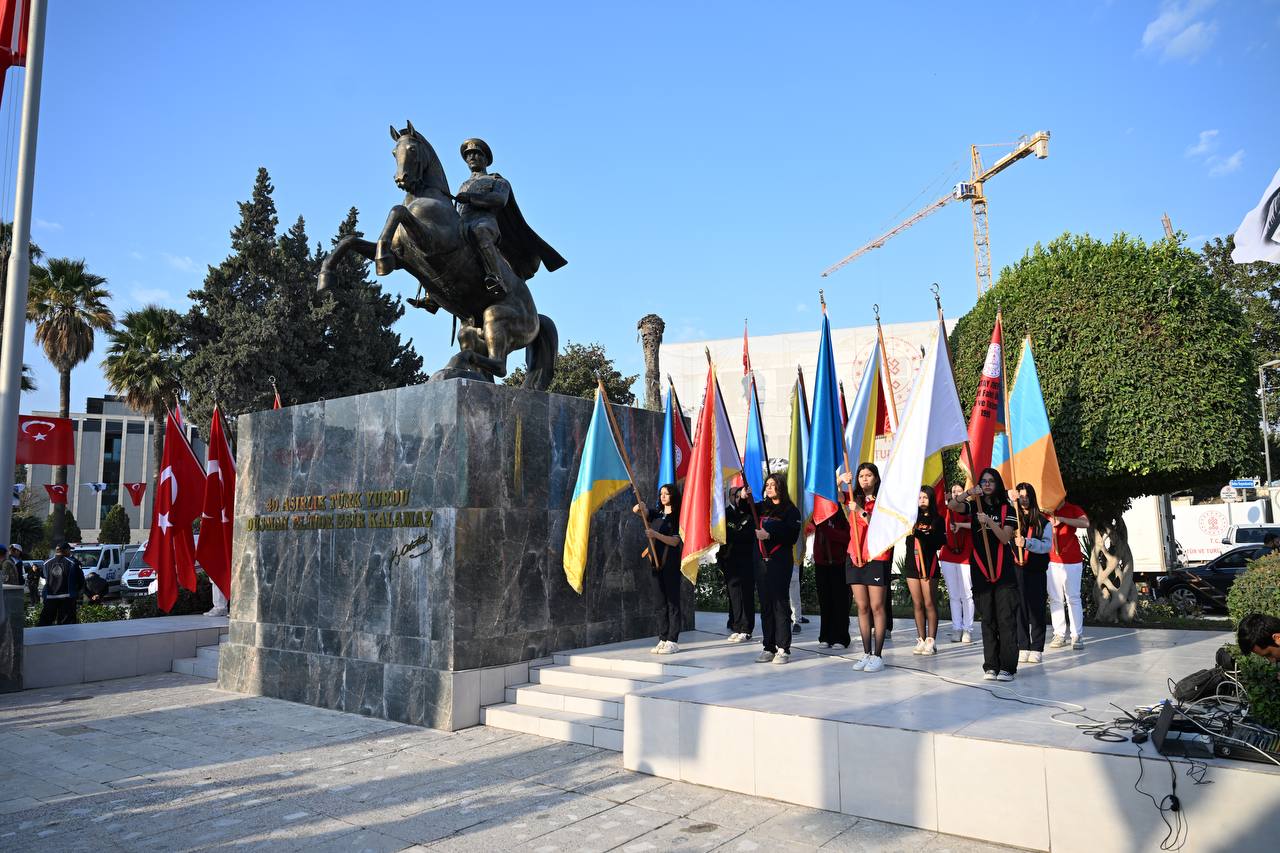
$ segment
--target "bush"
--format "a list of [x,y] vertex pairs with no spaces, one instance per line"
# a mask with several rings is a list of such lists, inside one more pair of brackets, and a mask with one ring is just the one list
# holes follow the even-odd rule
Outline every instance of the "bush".
[[109,509],[101,524],[99,536],[99,542],[106,544],[129,544],[131,537],[131,531],[130,522],[125,508],[121,504],[116,504]]
[[1246,616],[1252,613],[1261,613],[1280,617],[1280,554],[1271,554],[1252,562],[1245,573],[1237,577],[1228,594],[1228,609],[1233,625],[1237,625]]
[[1239,668],[1240,680],[1247,697],[1250,716],[1269,728],[1280,729],[1280,682],[1277,678],[1277,666],[1268,660],[1252,654],[1238,656],[1237,661]]

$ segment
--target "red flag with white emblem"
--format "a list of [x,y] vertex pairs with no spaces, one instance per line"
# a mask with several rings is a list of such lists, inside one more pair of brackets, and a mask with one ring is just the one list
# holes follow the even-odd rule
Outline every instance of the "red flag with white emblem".
[[19,430],[16,445],[16,464],[74,465],[75,461],[74,438],[75,433],[74,422],[70,419],[19,415],[18,422]]
[[219,408],[215,405],[210,433],[199,541],[196,548],[196,556],[210,579],[229,600],[231,593],[231,537],[234,515],[234,497],[236,473],[234,460],[222,426],[222,418]]
[[162,464],[154,502],[152,525],[144,559],[156,570],[158,586],[157,601],[159,608],[168,612],[177,601],[177,583],[190,590],[196,588],[194,541],[191,525],[201,513],[205,475],[172,412],[167,418]]
[[46,484],[44,487],[52,504],[67,504],[67,489],[66,485],[50,485]]
[[143,482],[126,482],[124,485],[129,494],[134,506],[140,506],[144,497],[147,483]]

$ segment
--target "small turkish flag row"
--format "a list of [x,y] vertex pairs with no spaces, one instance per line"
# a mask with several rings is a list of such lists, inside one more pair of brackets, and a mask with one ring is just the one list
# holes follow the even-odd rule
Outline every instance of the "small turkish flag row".
[[126,482],[124,485],[129,494],[134,506],[140,506],[144,497],[147,483],[143,482]]

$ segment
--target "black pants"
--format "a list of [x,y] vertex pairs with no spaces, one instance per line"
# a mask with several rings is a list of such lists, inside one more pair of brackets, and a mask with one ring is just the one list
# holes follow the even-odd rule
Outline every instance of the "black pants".
[[846,646],[850,644],[849,624],[852,597],[850,587],[845,581],[845,572],[843,563],[836,564],[815,564],[815,575],[820,611],[819,642]]
[[1046,633],[1047,569],[1047,561],[1041,566],[1030,561],[1027,566],[1017,568],[1017,579],[1020,597],[1017,619],[1017,646],[1019,650],[1043,651]]
[[729,616],[728,629],[734,633],[753,634],[755,626],[755,567],[750,559],[727,561],[723,564],[729,601]]
[[981,618],[984,658],[983,671],[1016,673],[1018,660],[1017,633],[1017,618],[1020,598],[1016,582],[1008,571],[995,586],[979,576],[975,570],[973,594],[976,612]]
[[678,562],[668,559],[659,572],[651,572],[655,586],[662,601],[656,608],[659,641],[678,642],[682,621],[681,598],[681,574]]
[[792,551],[788,548],[782,552],[767,559],[756,557],[756,583],[761,605],[761,621],[763,646],[766,651],[775,652],[780,650],[789,652],[791,643],[791,615],[789,593],[792,570]]
[[71,599],[46,599],[42,606],[37,626],[63,625],[68,624],[78,624],[76,602]]

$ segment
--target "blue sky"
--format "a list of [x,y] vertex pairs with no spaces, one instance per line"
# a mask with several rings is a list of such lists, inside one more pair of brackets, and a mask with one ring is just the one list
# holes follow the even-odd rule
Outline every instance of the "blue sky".
[[[865,325],[876,302],[886,322],[926,319],[931,314],[930,282],[939,281],[949,316],[963,315],[975,299],[971,221],[967,207],[955,203],[824,282],[819,271],[944,192],[966,172],[970,143],[1000,143],[1044,128],[1052,132],[1049,159],[1022,161],[987,185],[994,269],[1065,231],[1161,237],[1161,213],[1197,242],[1233,230],[1280,166],[1280,112],[1274,108],[1280,67],[1280,2],[1208,0],[1027,4],[720,3],[132,2],[53,0],[49,14],[33,237],[50,255],[81,257],[109,282],[118,315],[153,301],[185,310],[187,293],[228,253],[230,232],[260,164],[270,170],[283,226],[304,215],[312,240],[327,243],[349,206],[359,207],[363,229],[375,233],[398,201],[387,127],[409,119],[436,145],[455,188],[467,174],[456,148],[469,135],[487,139],[529,222],[570,261],[568,267],[531,281],[540,311],[554,317],[563,340],[602,342],[628,374],[642,369],[634,323],[651,310],[666,318],[668,341],[736,336],[747,317],[755,335],[817,328],[817,288],[824,287],[836,326]],[[414,311],[399,324],[434,370],[449,357],[449,320]],[[41,388],[23,400],[23,411],[56,406],[57,376],[29,339],[27,355]],[[95,356],[73,373],[73,409],[104,390],[101,343]],[[21,75],[11,71],[0,116],[10,156]],[[383,286],[410,296],[415,283],[398,271]],[[12,165],[2,202],[12,211]]]

